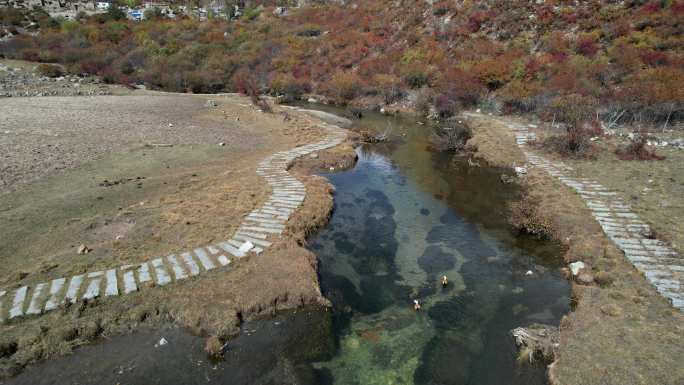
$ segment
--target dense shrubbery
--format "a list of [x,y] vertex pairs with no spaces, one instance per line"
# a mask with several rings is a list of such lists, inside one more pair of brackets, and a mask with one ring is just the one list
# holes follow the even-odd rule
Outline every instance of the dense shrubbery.
[[[684,84],[684,38],[682,32],[684,1],[631,1],[609,5],[587,1],[570,7],[561,1],[539,5],[536,1],[491,0],[476,2],[437,1],[432,5],[423,2],[397,7],[384,0],[358,2],[355,7],[332,4],[293,9],[287,17],[275,17],[271,9],[252,8],[238,21],[163,20],[158,18],[139,23],[123,20],[114,12],[72,22],[59,22],[39,16],[42,33],[36,37],[24,35],[0,44],[0,53],[8,57],[63,64],[68,72],[100,74],[109,82],[140,83],[171,91],[206,92],[239,91],[249,83],[250,92],[269,93],[295,99],[308,92],[320,93],[343,105],[358,97],[376,97],[389,104],[408,98],[425,112],[434,111],[444,119],[463,107],[494,108],[502,112],[537,112],[549,119],[567,124],[569,147],[582,146],[583,129],[595,119],[648,122],[666,125],[683,118]],[[3,24],[19,23],[17,15],[5,9],[0,14]]]

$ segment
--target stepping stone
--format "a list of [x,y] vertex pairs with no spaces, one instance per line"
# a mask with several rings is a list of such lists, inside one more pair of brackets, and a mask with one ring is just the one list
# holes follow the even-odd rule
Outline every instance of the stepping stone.
[[263,222],[247,223],[250,221],[247,221],[243,223],[243,225],[254,226],[283,230],[285,229],[285,226],[281,224],[278,224]]
[[175,255],[170,255],[166,257],[167,261],[171,264],[172,270],[175,276],[176,280],[181,280],[187,278],[187,274],[186,273],[181,266],[181,265],[177,260]]
[[249,241],[256,245],[258,245],[267,248],[271,246],[272,244],[271,242],[249,236],[244,234],[238,234],[240,233],[236,234],[235,234],[233,238],[237,240],[244,241]]
[[263,234],[251,232],[240,230],[239,229],[236,233],[236,235],[244,235],[250,237],[259,239],[263,239],[265,240],[268,236],[267,234]]
[[185,252],[180,255],[189,271],[191,276],[195,276],[199,274],[200,272],[199,266],[197,264],[192,257],[192,256],[189,252]]
[[[204,249],[200,248],[198,248],[194,250],[195,255],[197,256],[200,261],[201,264],[207,272],[208,271],[214,269],[216,266],[211,260]],[[209,248],[209,249],[212,254],[216,254],[220,251],[219,250],[212,247],[213,248]]]
[[[222,248],[222,249],[236,257],[240,258],[244,257],[244,253],[243,253],[237,248],[233,246],[229,243],[227,242],[223,242],[218,244],[218,246]],[[221,262],[220,259],[219,262]],[[224,265],[226,264],[221,264]]]
[[217,259],[222,266],[225,266],[231,263],[230,259],[229,259],[224,255],[219,255]]
[[277,234],[281,234],[283,230],[281,229],[277,229],[269,228],[254,226],[242,226],[241,228],[242,230],[246,230],[252,232],[264,233]]
[[69,284],[68,288],[65,294],[65,302],[74,303],[77,301],[77,295],[81,285],[85,276],[84,274],[80,274],[72,277]]
[[149,266],[147,262],[141,264],[138,270],[138,281],[141,283],[152,282],[152,279],[150,273]]
[[61,301],[58,296],[64,286],[66,279],[64,278],[59,278],[52,281],[49,291],[49,297],[45,305],[45,312],[50,311],[56,309],[60,305]]
[[119,294],[117,277],[115,269],[111,269],[106,271],[105,276],[106,277],[105,296],[116,296]]
[[31,297],[30,303],[28,308],[26,312],[27,316],[29,314],[34,315],[42,313],[42,307],[41,296],[43,291],[48,284],[43,283],[39,283],[41,284],[36,285],[33,291],[33,295]]
[[130,270],[125,272],[124,272],[123,276],[124,282],[124,293],[127,294],[137,291],[138,289],[135,279],[134,271]]
[[151,261],[155,271],[156,278],[156,282],[159,286],[163,286],[171,282],[171,278],[167,272],[164,266],[163,262],[161,258],[158,258]]
[[101,277],[105,274],[101,271],[96,272],[88,273],[86,277],[91,279],[90,283],[87,288],[82,298],[86,300],[93,299],[99,296],[100,288]]
[[26,296],[28,290],[28,286],[23,286],[15,291],[15,295],[12,304],[12,306],[9,312],[9,319],[15,318],[23,315],[23,306]]

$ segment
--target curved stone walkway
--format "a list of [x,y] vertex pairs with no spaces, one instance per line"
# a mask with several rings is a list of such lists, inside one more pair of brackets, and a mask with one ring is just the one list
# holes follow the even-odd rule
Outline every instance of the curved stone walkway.
[[[638,218],[626,202],[619,198],[617,193],[608,189],[596,181],[586,178],[572,177],[572,168],[560,162],[552,162],[530,152],[526,147],[527,141],[536,139],[536,135],[528,131],[528,126],[496,119],[500,123],[510,128],[516,136],[516,142],[532,165],[541,168],[578,192],[601,226],[606,235],[623,251],[627,259],[638,269],[660,294],[667,298],[674,307],[684,311],[684,258],[667,245],[659,240],[648,238],[647,234],[651,233],[649,226]],[[472,116],[482,116],[476,114],[468,113]]]
[[338,126],[321,123],[326,132],[326,138],[319,142],[276,153],[263,160],[257,168],[257,174],[263,177],[272,188],[272,196],[259,208],[254,210],[247,215],[231,239],[214,244],[136,264],[130,264],[102,271],[97,271],[54,280],[12,290],[0,290],[0,322],[24,316],[37,315],[56,309],[68,302],[73,303],[102,296],[109,297],[132,293],[151,286],[162,286],[191,277],[201,275],[211,270],[231,265],[234,259],[244,258],[248,253],[259,254],[281,235],[290,216],[304,201],[307,192],[304,185],[286,171],[292,161],[298,157],[338,145],[346,138],[346,132]]

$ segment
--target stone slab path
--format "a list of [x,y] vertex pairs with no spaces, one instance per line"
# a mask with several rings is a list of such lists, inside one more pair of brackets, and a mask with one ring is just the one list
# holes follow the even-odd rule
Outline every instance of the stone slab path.
[[110,297],[128,294],[149,287],[166,285],[231,265],[232,261],[244,257],[250,253],[259,254],[281,235],[289,218],[305,199],[306,191],[304,184],[289,174],[287,170],[292,161],[298,157],[336,146],[346,139],[346,131],[332,124],[320,123],[321,127],[326,131],[326,138],[319,142],[276,153],[263,160],[257,168],[257,174],[263,177],[272,189],[272,194],[264,204],[247,215],[231,239],[221,242],[154,259],[138,264],[130,264],[109,269],[71,276],[29,286],[24,286],[11,290],[0,290],[0,322],[25,316],[38,315],[54,310],[68,302],[73,303],[100,297]]
[[[648,225],[639,219],[626,202],[619,197],[617,193],[588,178],[574,177],[572,168],[560,162],[552,162],[530,152],[525,144],[529,141],[536,139],[536,135],[528,130],[529,126],[493,118],[511,129],[516,137],[516,142],[525,155],[529,163],[544,170],[578,193],[582,198],[606,234],[624,253],[626,257],[645,277],[661,295],[668,299],[675,308],[684,311],[684,258],[663,242],[648,237],[650,230]],[[481,117],[485,115],[470,113],[466,113],[470,116]]]

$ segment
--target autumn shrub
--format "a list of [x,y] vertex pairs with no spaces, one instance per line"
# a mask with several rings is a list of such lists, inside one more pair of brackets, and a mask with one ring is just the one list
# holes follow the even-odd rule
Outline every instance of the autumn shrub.
[[520,233],[532,235],[544,239],[548,239],[553,238],[553,226],[549,216],[544,213],[537,200],[528,194],[524,194],[521,199],[509,205],[510,213],[509,222],[516,231]]
[[330,95],[332,97],[340,104],[345,104],[360,94],[362,83],[361,79],[353,72],[343,71],[337,71],[332,77],[328,83],[327,88]]
[[0,25],[4,25],[21,26],[25,20],[25,16],[24,11],[18,8],[10,7],[2,7],[0,10]]
[[398,100],[402,97],[404,93],[402,87],[401,80],[397,77],[393,75],[389,74],[378,74],[373,77],[371,83],[379,92],[383,97],[385,103],[390,104]]
[[585,56],[590,57],[594,57],[599,50],[599,46],[594,35],[585,33],[580,35],[575,43],[575,48],[578,53]]
[[652,149],[647,146],[649,135],[645,130],[641,130],[636,133],[633,133],[631,138],[629,144],[619,147],[616,151],[617,156],[622,160],[663,160],[665,158],[656,154],[654,149]]
[[474,75],[476,77],[491,90],[494,90],[500,87],[510,80],[511,74],[511,63],[507,58],[502,57],[498,58],[492,58],[479,61],[472,66],[471,71]]
[[547,116],[551,115],[554,121],[564,123],[573,128],[581,127],[586,121],[591,121],[595,114],[596,109],[598,106],[598,102],[594,97],[575,94],[561,95],[552,99],[548,107]]
[[37,70],[40,75],[49,77],[54,78],[58,77],[63,76],[64,73],[61,67],[62,66],[51,64],[40,64],[37,66]]
[[684,88],[675,85],[684,84],[684,69],[671,67],[657,67],[643,70],[627,78],[622,86],[616,91],[615,96],[622,103],[624,108],[637,118],[634,120],[641,120],[647,122],[664,122],[664,126],[668,125],[674,115],[684,110]]
[[449,122],[447,126],[435,127],[429,138],[432,148],[439,151],[458,152],[465,150],[466,148],[467,141],[472,138],[472,129],[468,126],[464,124],[457,124],[457,122]]
[[458,105],[457,101],[452,98],[447,94],[440,94],[435,97],[434,102],[434,106],[439,118],[444,119],[454,116],[458,110]]
[[512,113],[521,112],[519,113],[535,112],[540,104],[540,97],[543,91],[543,87],[537,82],[516,79],[508,83],[500,90],[499,95],[503,103],[504,111],[506,113]]
[[418,90],[415,94],[415,108],[418,113],[423,116],[428,116],[430,112],[434,98],[434,95],[431,89],[426,88]]
[[468,107],[473,106],[478,103],[482,95],[486,92],[486,88],[479,81],[474,74],[458,69],[448,69],[445,74],[440,87],[444,93],[448,94],[452,98],[457,101],[463,106]]
[[552,120],[566,124],[565,134],[546,138],[541,144],[542,146],[553,150],[565,156],[582,157],[594,157],[594,147],[591,141],[591,137],[602,135],[602,128],[596,116],[596,110],[598,103],[595,99],[589,96],[584,96],[576,94],[569,95],[559,96],[552,100],[548,108],[547,114],[553,114]]
[[303,94],[311,91],[310,85],[304,81],[300,81],[294,78],[294,76],[287,74],[280,74],[271,80],[270,86],[271,94],[284,97],[284,101],[292,101],[299,100]]

